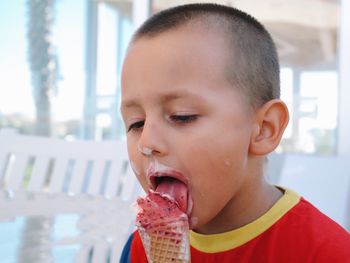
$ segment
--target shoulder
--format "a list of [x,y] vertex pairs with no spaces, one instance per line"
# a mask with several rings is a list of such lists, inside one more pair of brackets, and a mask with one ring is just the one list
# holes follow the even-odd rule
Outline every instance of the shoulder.
[[314,235],[314,239],[318,241],[319,246],[317,250],[316,256],[320,260],[315,262],[324,262],[320,259],[329,258],[336,258],[345,260],[340,262],[350,262],[350,235],[347,231],[334,221],[327,216],[321,212],[306,200],[302,199],[301,204],[302,211],[308,211],[309,215],[305,218],[308,219],[307,225],[310,230],[311,234]]
[[319,239],[321,238],[326,239],[330,237],[335,238],[340,237],[349,240],[350,236],[348,232],[337,223],[327,216],[306,200],[303,198],[301,198],[299,203],[288,213],[291,220],[295,221],[297,220],[299,226],[303,226],[308,229],[309,232],[313,232],[317,233]]
[[289,240],[294,242],[301,249],[313,254],[316,259],[316,262],[350,262],[350,234],[338,224],[320,211],[305,199],[301,198],[297,205],[290,210],[285,216],[281,218],[278,224],[286,235],[289,236]]

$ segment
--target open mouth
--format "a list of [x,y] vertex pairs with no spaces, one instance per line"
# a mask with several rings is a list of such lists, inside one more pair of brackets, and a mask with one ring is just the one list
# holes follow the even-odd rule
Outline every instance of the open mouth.
[[157,173],[152,173],[149,177],[151,185],[152,190],[163,195],[166,195],[172,199],[176,202],[180,210],[189,215],[192,210],[192,200],[190,196],[188,186],[188,182],[186,178],[180,174],[176,173],[165,173],[155,172]]
[[154,190],[156,190],[159,185],[164,182],[168,182],[175,181],[175,180],[179,181],[187,186],[188,182],[188,180],[183,176],[181,174],[172,172],[173,173],[159,172],[154,172],[149,175],[150,182],[151,184],[151,188]]

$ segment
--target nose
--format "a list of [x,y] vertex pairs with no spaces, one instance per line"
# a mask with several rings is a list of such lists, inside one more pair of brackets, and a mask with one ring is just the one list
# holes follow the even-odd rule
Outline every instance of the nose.
[[141,154],[146,157],[155,156],[162,156],[166,154],[168,150],[168,147],[165,140],[165,135],[160,124],[157,124],[150,122],[145,121],[138,143],[138,149]]

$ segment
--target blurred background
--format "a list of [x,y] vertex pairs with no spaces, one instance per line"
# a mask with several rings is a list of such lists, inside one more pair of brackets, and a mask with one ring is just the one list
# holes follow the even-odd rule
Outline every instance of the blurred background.
[[[148,17],[154,13],[175,5],[210,1],[119,0],[18,0],[14,1],[0,1],[0,131],[10,130],[20,134],[62,139],[66,141],[91,141],[95,142],[125,140],[124,128],[119,111],[120,97],[120,71],[128,43],[135,29]],[[279,53],[281,68],[281,94],[290,111],[290,122],[279,147],[269,158],[268,175],[273,183],[292,188],[305,197],[342,226],[350,230],[350,62],[350,0],[223,0],[214,2],[236,7],[251,14],[264,24],[273,37]],[[39,231],[32,225],[37,224],[43,229],[53,229],[58,233],[74,234],[78,220],[74,213],[60,219],[37,219],[28,223],[24,218],[17,218],[14,222],[0,221],[0,261],[9,262],[30,262],[23,248],[26,241],[25,237]],[[80,249],[79,245],[55,252],[55,262],[71,262]],[[92,261],[93,249],[88,249],[90,260],[76,262],[102,262]],[[39,249],[29,241],[33,255]],[[0,167],[0,188],[5,185],[1,177],[2,167]],[[109,257],[108,262],[116,262]]]
[[[196,1],[178,1],[84,0],[25,0],[21,1],[0,1],[0,128],[13,128],[24,134],[35,134],[62,138],[95,140],[118,139],[124,137],[124,129],[119,112],[120,86],[120,70],[127,45],[135,27],[147,17],[153,13],[172,6]],[[345,124],[349,115],[348,107],[345,98],[350,83],[342,82],[341,73],[348,71],[349,57],[344,58],[346,52],[342,46],[342,39],[348,37],[345,28],[347,24],[342,22],[342,12],[345,1],[329,0],[273,0],[265,1],[249,0],[215,1],[236,7],[248,12],[260,20],[271,33],[277,45],[282,69],[281,74],[282,97],[288,105],[291,115],[291,120],[278,152],[286,152],[325,155],[333,155],[342,151],[341,146],[350,142],[343,142],[342,133],[350,134],[349,128]]]

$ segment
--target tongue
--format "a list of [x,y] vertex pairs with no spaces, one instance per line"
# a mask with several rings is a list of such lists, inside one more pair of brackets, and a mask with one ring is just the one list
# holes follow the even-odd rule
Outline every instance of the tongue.
[[157,192],[161,194],[165,194],[171,196],[178,204],[179,208],[182,212],[186,213],[187,209],[187,194],[188,194],[186,185],[180,181],[172,178],[164,178],[158,186],[157,185],[156,192]]

